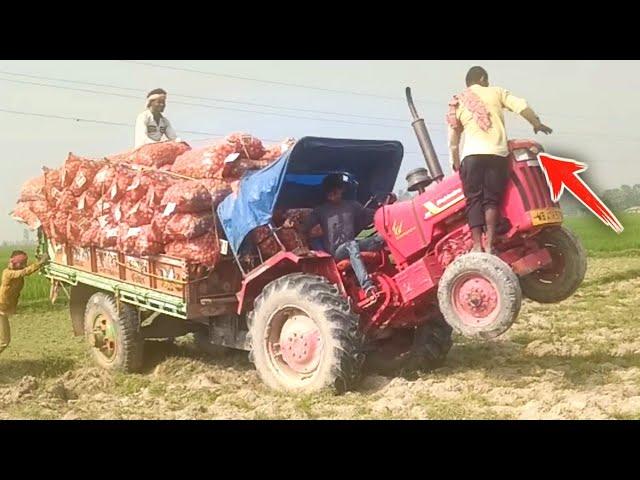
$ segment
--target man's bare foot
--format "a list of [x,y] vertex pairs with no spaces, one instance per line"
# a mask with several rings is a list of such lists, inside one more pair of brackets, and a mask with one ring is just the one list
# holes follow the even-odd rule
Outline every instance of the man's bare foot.
[[483,249],[481,245],[474,245],[471,250],[471,252],[483,252]]

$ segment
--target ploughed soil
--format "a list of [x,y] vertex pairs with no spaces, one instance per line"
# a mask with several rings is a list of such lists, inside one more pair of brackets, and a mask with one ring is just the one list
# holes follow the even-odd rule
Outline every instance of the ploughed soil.
[[504,419],[585,419],[640,418],[640,257],[590,258],[586,281],[573,297],[557,305],[543,305],[526,301],[516,326],[494,341],[480,343],[457,338],[444,367],[432,372],[414,372],[395,377],[367,375],[358,390],[338,396],[327,392],[313,395],[292,395],[271,391],[262,384],[243,352],[233,352],[221,358],[206,357],[196,350],[189,336],[171,342],[148,342],[145,372],[136,375],[112,374],[92,366],[86,354],[82,338],[72,338],[66,308],[37,303],[23,305],[20,313],[12,318],[13,343],[0,357],[0,419],[30,418],[51,419],[457,419],[493,418]]

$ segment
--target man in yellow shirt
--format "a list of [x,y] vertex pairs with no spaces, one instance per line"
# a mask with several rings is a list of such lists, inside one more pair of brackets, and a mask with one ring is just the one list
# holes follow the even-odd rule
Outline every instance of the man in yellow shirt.
[[[503,88],[490,86],[487,71],[477,65],[469,70],[466,77],[467,89],[453,99],[449,104],[449,112],[447,116],[450,157],[454,171],[459,171],[466,200],[467,216],[474,243],[473,251],[483,251],[482,238],[483,229],[486,229],[486,244],[483,249],[494,254],[493,244],[499,212],[499,207],[508,178],[509,165],[507,157],[509,153],[503,114],[503,108],[519,114],[533,126],[534,133],[542,132],[546,134],[552,133],[552,129],[543,124],[524,99],[516,97]],[[459,144],[464,134],[462,155],[460,155]]]
[[0,287],[0,354],[7,348],[11,340],[9,316],[15,313],[20,294],[24,285],[24,277],[33,273],[40,269],[48,260],[46,253],[40,261],[27,267],[28,258],[26,253],[22,251],[14,251],[11,256],[8,268],[3,271],[2,276],[2,281]]

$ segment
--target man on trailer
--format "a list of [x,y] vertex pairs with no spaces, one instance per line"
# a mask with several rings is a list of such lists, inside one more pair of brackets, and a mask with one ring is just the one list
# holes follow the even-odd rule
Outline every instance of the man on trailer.
[[146,144],[160,142],[165,138],[168,140],[176,140],[177,136],[170,122],[162,113],[166,106],[166,91],[162,89],[153,89],[147,96],[147,109],[138,115],[135,128],[135,148],[138,148]]
[[26,253],[22,251],[14,251],[11,255],[8,268],[3,271],[2,280],[0,287],[0,354],[9,346],[11,338],[10,331],[9,316],[15,313],[19,298],[24,285],[24,277],[29,275],[39,270],[49,259],[46,253],[40,261],[27,267],[28,258]]
[[[507,183],[509,167],[507,157],[509,153],[503,114],[503,109],[519,114],[533,126],[534,133],[542,132],[546,134],[552,133],[552,129],[543,124],[524,99],[516,97],[503,88],[489,86],[488,74],[484,68],[475,65],[468,72],[466,78],[467,89],[455,96],[449,104],[449,111],[447,116],[450,157],[454,171],[459,171],[465,197],[468,221],[472,234],[474,244],[473,251],[483,251],[482,232],[486,229],[485,251],[493,253],[493,244],[499,213],[499,207]],[[459,143],[464,132],[464,138],[462,156],[459,152]]]

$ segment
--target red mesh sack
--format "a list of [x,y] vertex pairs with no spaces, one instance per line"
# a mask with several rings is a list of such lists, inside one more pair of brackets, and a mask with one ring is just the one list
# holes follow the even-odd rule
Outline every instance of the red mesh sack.
[[141,172],[134,175],[131,179],[131,183],[126,188],[121,198],[126,200],[131,203],[137,202],[145,197],[150,186],[153,182],[149,175]]
[[123,198],[131,184],[136,174],[128,168],[122,167],[116,167],[115,174],[112,183],[105,195],[111,202],[116,202]]
[[280,158],[285,152],[292,148],[296,141],[292,137],[284,140],[280,144],[272,145],[266,148],[265,154],[259,159],[269,164]]
[[209,267],[213,267],[219,258],[220,252],[217,235],[214,233],[208,233],[199,237],[193,239],[171,242],[165,245],[165,250],[168,255],[185,259],[190,262],[202,264]]
[[233,146],[235,152],[239,154],[241,159],[259,160],[265,153],[265,149],[261,141],[257,138],[249,134],[240,132],[229,134],[225,139],[227,143]]
[[268,226],[260,226],[253,230],[251,234],[251,238],[255,246],[259,249],[260,253],[264,260],[268,259],[283,249],[281,248],[275,239]]
[[68,213],[76,209],[77,205],[77,200],[75,196],[68,190],[63,190],[56,200],[55,207],[55,212],[64,212]]
[[218,207],[218,206],[228,195],[232,193],[232,192],[231,188],[226,188],[228,189],[213,191],[215,192],[211,192],[211,203],[214,210]]
[[136,241],[134,247],[134,254],[139,256],[156,255],[162,253],[164,249],[164,246],[161,240],[161,236],[153,224],[149,224],[138,227],[139,231],[137,233]]
[[36,214],[41,220],[46,216],[49,211],[49,207],[46,201],[42,200],[38,200],[29,202],[28,201],[30,210]]
[[89,189],[94,192],[99,196],[104,195],[112,184],[115,176],[115,168],[111,165],[103,165],[96,173]]
[[127,150],[127,151],[120,153],[112,155],[105,157],[112,163],[133,163],[135,159],[136,155],[136,150]]
[[100,164],[97,162],[89,160],[82,160],[76,174],[69,187],[70,191],[76,196],[78,196],[91,187],[96,173],[100,168]]
[[220,178],[222,169],[224,165],[225,160],[229,155],[236,154],[234,146],[228,143],[223,141],[203,148],[191,150],[177,157],[171,169],[172,172],[196,179],[215,178]]
[[140,231],[139,227],[131,228],[127,223],[123,223],[118,226],[117,231],[118,236],[117,239],[117,249],[121,252],[127,254],[134,254],[136,239],[137,241],[137,236]]
[[91,190],[87,190],[78,197],[76,210],[82,214],[88,217],[92,217],[92,213],[100,197],[99,198],[98,194]]
[[164,232],[165,228],[171,217],[170,215],[163,215],[161,211],[155,215],[151,223],[158,232]]
[[77,156],[70,152],[61,169],[61,182],[63,187],[71,187],[78,172],[82,170],[87,171],[93,171],[93,176],[99,165],[93,160]]
[[80,246],[83,233],[90,228],[92,221],[88,218],[80,216],[74,215],[68,216],[67,223],[66,233],[67,243],[76,246]]
[[93,213],[94,217],[100,217],[104,215],[109,215],[114,211],[115,203],[110,200],[105,196],[103,196],[96,202],[93,208]]
[[140,201],[134,203],[126,201],[115,207],[113,217],[116,222],[126,221],[130,227],[137,227],[151,223],[154,216],[154,212],[153,208],[144,202]]
[[[108,216],[103,216],[97,218],[100,226],[99,233],[96,239],[97,241],[97,245],[103,248],[115,248],[118,244],[118,240],[120,236],[121,232],[118,225],[114,224],[112,219]],[[127,224],[120,224],[121,229],[128,228]]]
[[20,193],[19,202],[25,202],[32,201],[41,200],[45,198],[44,193],[44,189],[45,181],[44,174],[26,181],[21,188]]
[[231,180],[238,180],[248,172],[261,169],[268,166],[268,162],[256,160],[244,159],[239,159],[232,162],[226,163],[222,173],[223,178]]
[[165,242],[169,242],[179,240],[188,240],[205,234],[214,230],[214,216],[210,213],[191,214],[187,213],[177,213],[170,216],[164,230],[163,238]]
[[79,243],[79,246],[84,247],[88,247],[100,244],[99,243],[99,240],[101,228],[97,220],[93,220],[86,229],[82,232]]
[[51,206],[55,205],[55,199],[60,192],[62,188],[61,178],[61,174],[59,170],[45,168],[44,175],[45,182],[44,183],[44,192],[45,198]]
[[299,248],[308,248],[308,245],[304,238],[296,229],[285,228],[277,232],[279,238],[287,251],[293,251]]
[[179,182],[169,175],[159,173],[149,174],[151,181],[147,191],[146,200],[147,204],[159,207],[162,201],[163,196],[170,187]]
[[158,168],[167,165],[173,164],[178,156],[190,150],[188,144],[169,141],[170,142],[162,142],[144,145],[135,152],[133,163],[150,167],[154,167]]
[[31,209],[29,202],[19,202],[11,213],[11,218],[22,223],[26,224],[30,229],[34,230],[41,226],[42,222],[38,216]]
[[169,188],[165,193],[160,204],[165,207],[164,213],[167,215],[174,212],[183,213],[194,213],[211,209],[211,196],[206,187],[197,181],[186,181],[177,183]]
[[52,240],[56,243],[66,243],[67,237],[66,239],[67,226],[68,214],[62,211],[58,211],[49,216],[49,234]]

